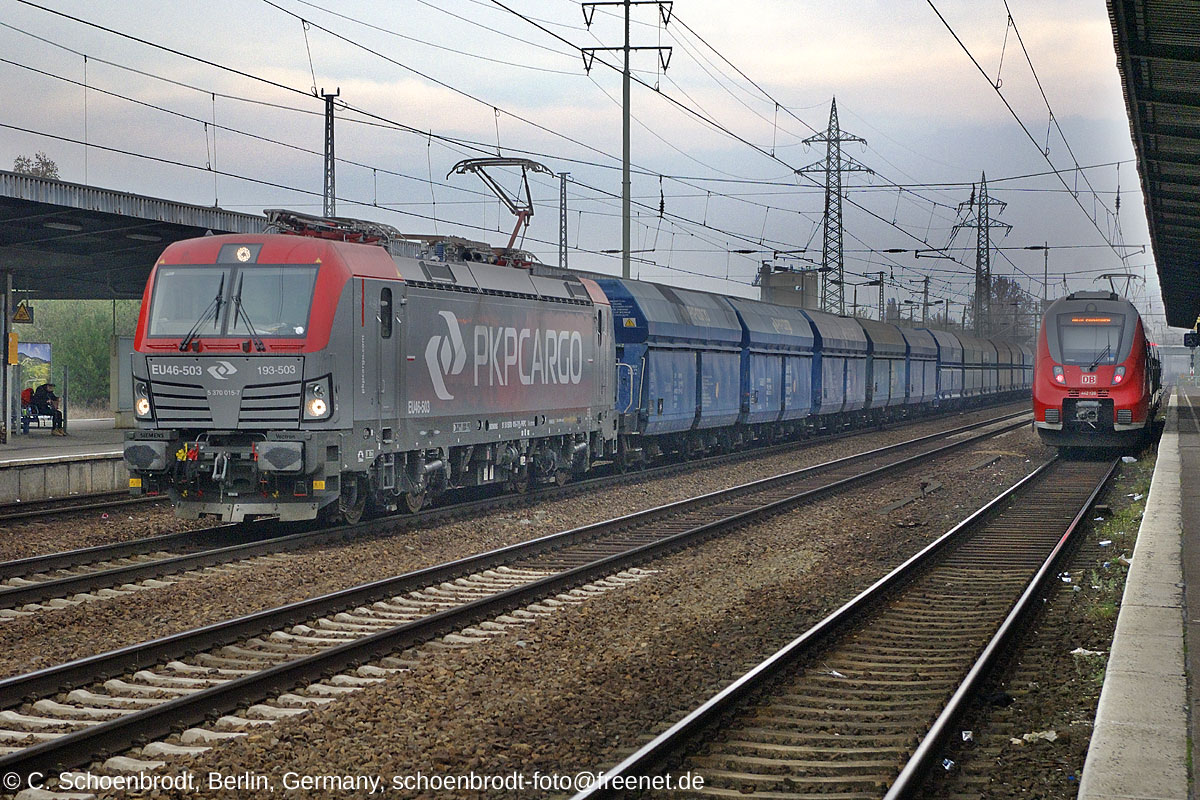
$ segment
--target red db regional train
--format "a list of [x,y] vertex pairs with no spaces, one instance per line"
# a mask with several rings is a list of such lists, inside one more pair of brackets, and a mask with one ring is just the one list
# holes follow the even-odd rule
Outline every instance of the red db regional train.
[[1054,302],[1045,313],[1038,338],[1032,394],[1035,426],[1043,442],[1060,447],[1119,447],[1138,444],[1149,435],[1161,398],[1161,367],[1155,346],[1148,341],[1140,315],[1132,303],[1112,292],[1076,292]]

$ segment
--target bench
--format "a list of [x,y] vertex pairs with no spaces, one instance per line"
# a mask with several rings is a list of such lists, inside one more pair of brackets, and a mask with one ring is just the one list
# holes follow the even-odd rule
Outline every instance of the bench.
[[23,406],[21,410],[21,425],[23,434],[28,434],[30,427],[49,428],[53,426],[53,416],[46,414],[34,414],[30,406]]

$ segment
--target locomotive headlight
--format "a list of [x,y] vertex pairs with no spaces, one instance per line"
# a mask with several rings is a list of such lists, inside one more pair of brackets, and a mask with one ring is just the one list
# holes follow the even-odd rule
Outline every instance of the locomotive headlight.
[[1066,381],[1063,367],[1059,365],[1055,365],[1053,368],[1053,373],[1054,379],[1057,383],[1065,385]]
[[1125,375],[1126,368],[1122,365],[1117,367],[1114,371],[1111,383],[1113,385],[1117,385],[1121,383]]
[[140,419],[147,419],[151,417],[152,409],[149,393],[149,386],[147,382],[139,380],[135,380],[134,385],[134,391],[135,399],[134,406],[136,416]]
[[314,421],[328,418],[331,413],[331,385],[329,375],[318,379],[307,382],[304,387],[303,416],[305,421]]

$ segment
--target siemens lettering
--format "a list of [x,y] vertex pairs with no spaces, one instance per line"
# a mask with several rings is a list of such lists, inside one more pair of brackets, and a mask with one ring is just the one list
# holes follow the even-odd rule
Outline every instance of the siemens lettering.
[[477,325],[474,330],[474,384],[481,386],[481,368],[485,371],[487,386],[508,386],[514,368],[522,385],[578,384],[582,381],[584,360],[582,335],[577,331],[536,330]]

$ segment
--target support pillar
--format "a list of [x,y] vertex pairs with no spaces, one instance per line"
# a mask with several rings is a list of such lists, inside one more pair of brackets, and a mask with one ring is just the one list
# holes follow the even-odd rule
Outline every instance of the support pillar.
[[4,430],[7,437],[13,435],[12,393],[11,380],[12,368],[9,364],[8,353],[9,340],[12,329],[13,292],[12,281],[12,273],[7,271],[4,274],[3,319],[3,362],[4,366],[0,380],[0,391],[3,395]]

